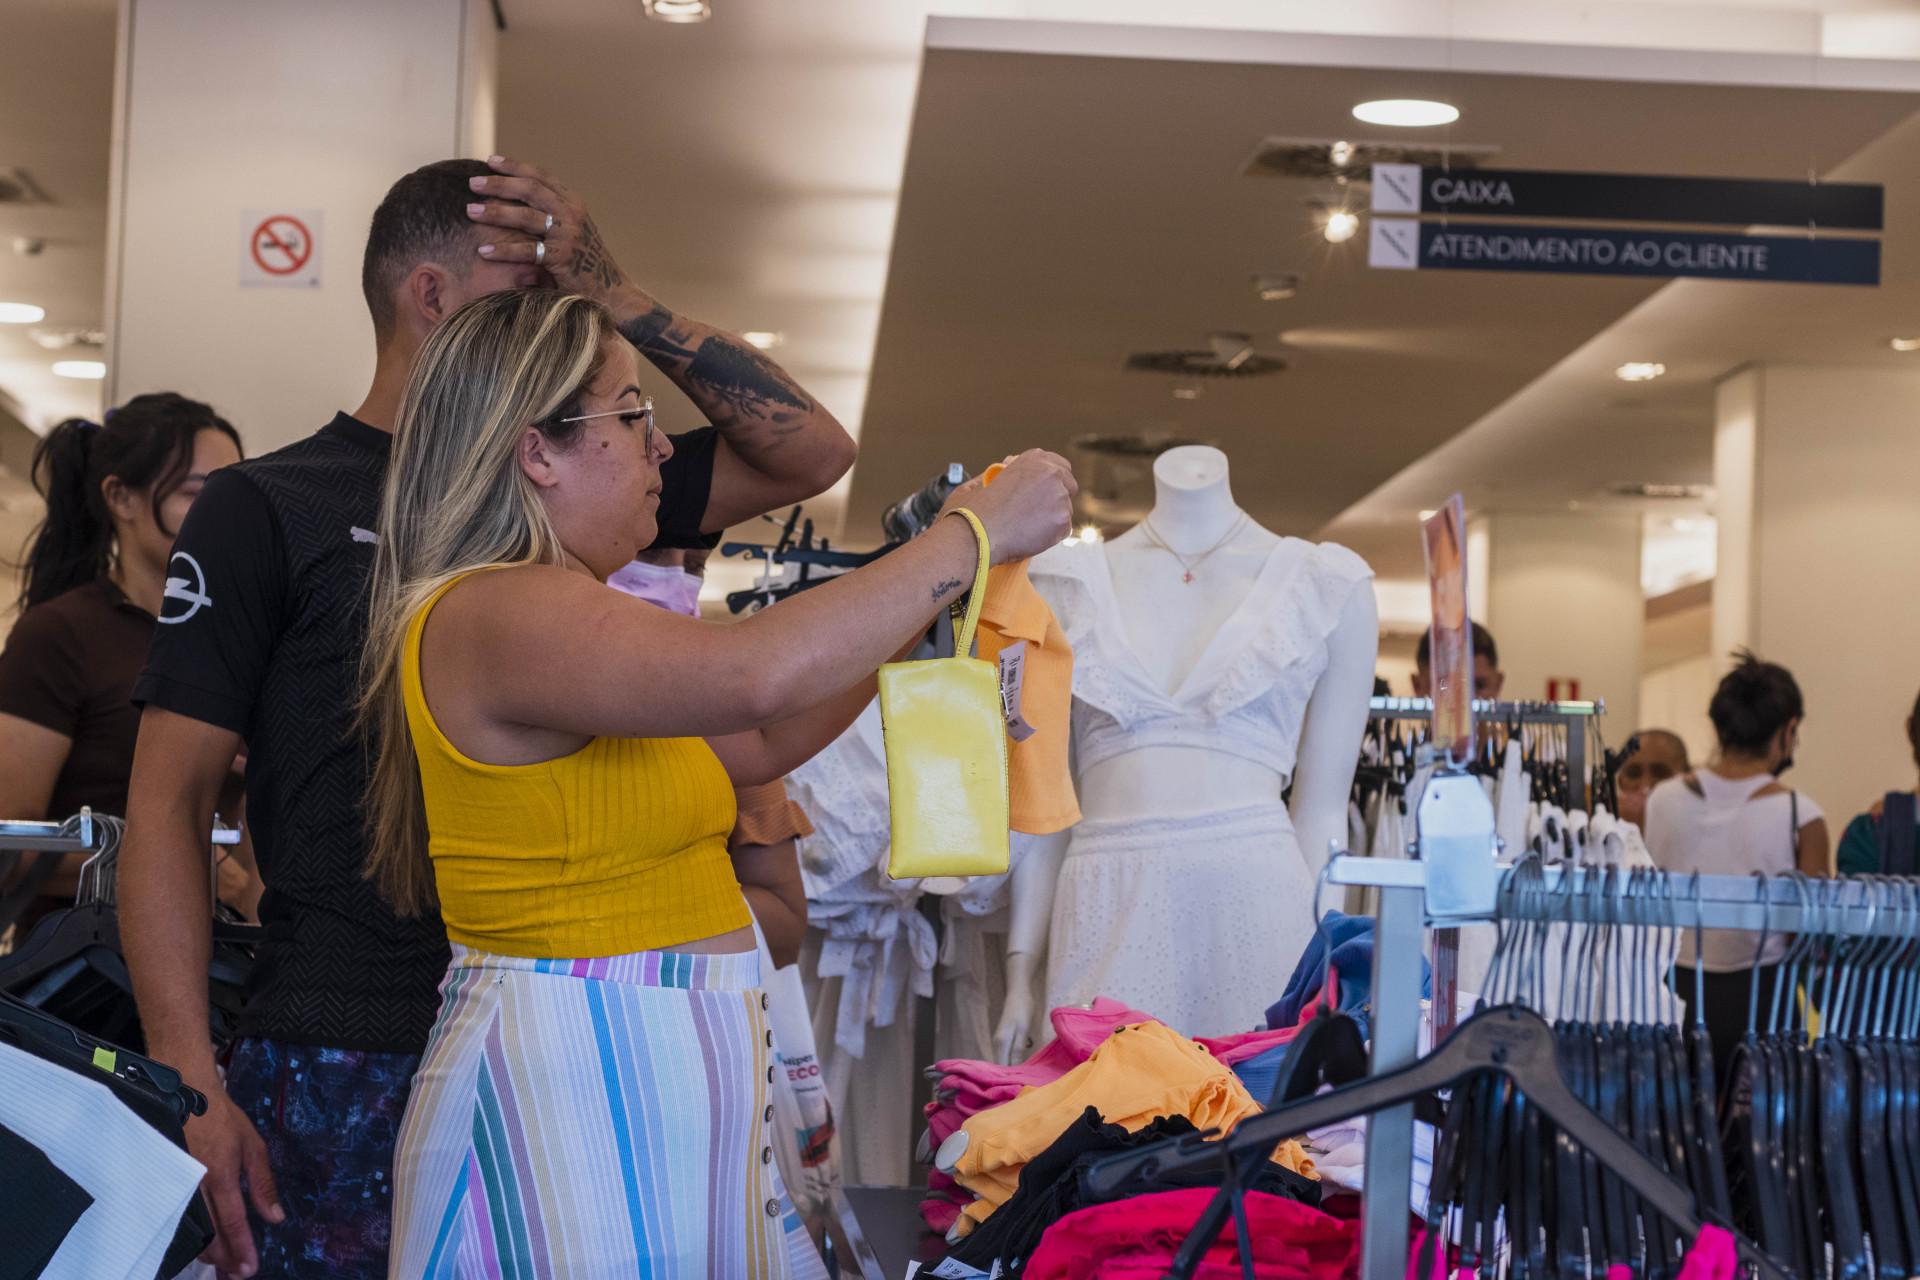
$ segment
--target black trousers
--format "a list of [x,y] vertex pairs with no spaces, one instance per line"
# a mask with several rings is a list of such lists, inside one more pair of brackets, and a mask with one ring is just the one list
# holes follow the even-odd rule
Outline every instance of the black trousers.
[[[1716,1081],[1723,1091],[1734,1049],[1744,1036],[1748,1025],[1749,993],[1757,979],[1759,989],[1756,1028],[1765,1031],[1779,966],[1767,965],[1757,969],[1728,972],[1703,971],[1703,1015],[1713,1050]],[[1686,1025],[1691,1026],[1694,1017],[1695,969],[1675,964],[1671,972],[1670,985],[1686,1007]]]

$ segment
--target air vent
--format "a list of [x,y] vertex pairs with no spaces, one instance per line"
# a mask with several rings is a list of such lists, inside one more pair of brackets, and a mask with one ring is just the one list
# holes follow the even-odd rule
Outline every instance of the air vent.
[[1635,482],[1621,482],[1607,486],[1607,493],[1617,497],[1670,500],[1697,500],[1710,497],[1713,491],[1710,486],[1698,484],[1678,484]]
[[88,329],[54,329],[36,328],[28,331],[30,339],[43,348],[50,350],[63,350],[78,346],[97,348],[104,347],[105,336],[103,331]]
[[1154,460],[1168,449],[1206,442],[1161,431],[1147,431],[1129,434],[1088,434],[1073,439],[1071,446],[1075,474],[1080,486],[1075,501],[1076,513],[1075,524],[1095,523],[1110,536],[1141,521],[1151,510],[1156,496],[1151,472]]
[[1501,150],[1498,146],[1470,144],[1443,148],[1430,144],[1420,145],[1391,141],[1364,141],[1270,137],[1263,140],[1241,170],[1242,175],[1315,179],[1345,179],[1352,182],[1370,182],[1371,166],[1376,163],[1402,163],[1470,169],[1484,164]]
[[51,203],[51,199],[22,168],[0,168],[0,204],[29,205]]
[[1128,356],[1125,366],[1126,371],[1212,378],[1242,379],[1277,375],[1287,367],[1284,361],[1276,357],[1251,352],[1235,362],[1223,361],[1213,350],[1174,350],[1170,351],[1136,353]]

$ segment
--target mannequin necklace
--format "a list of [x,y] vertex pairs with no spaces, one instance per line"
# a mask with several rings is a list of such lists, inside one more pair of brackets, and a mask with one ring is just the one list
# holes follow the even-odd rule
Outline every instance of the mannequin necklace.
[[1183,570],[1182,579],[1183,583],[1192,583],[1194,579],[1194,570],[1235,536],[1250,518],[1242,511],[1239,517],[1222,538],[1211,547],[1190,560],[1174,550],[1157,532],[1151,525],[1150,517],[1142,520],[1140,527],[1150,544],[1165,551],[1179,562]]

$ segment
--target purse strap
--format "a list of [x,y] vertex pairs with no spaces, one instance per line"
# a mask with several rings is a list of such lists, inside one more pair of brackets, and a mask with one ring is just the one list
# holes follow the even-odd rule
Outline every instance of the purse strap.
[[966,508],[957,508],[955,513],[965,518],[975,531],[978,547],[978,562],[975,580],[971,591],[964,619],[955,634],[955,657],[966,657],[970,655],[979,614],[981,609],[989,567],[989,540],[983,524],[975,514]]

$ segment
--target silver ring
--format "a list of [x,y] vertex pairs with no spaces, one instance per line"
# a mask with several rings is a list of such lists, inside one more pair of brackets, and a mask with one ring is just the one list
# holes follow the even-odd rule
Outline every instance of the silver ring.
[[547,214],[544,231],[550,232],[555,225],[555,219],[551,214]]
[[543,264],[547,246],[544,240],[537,242],[535,261],[537,265]]

